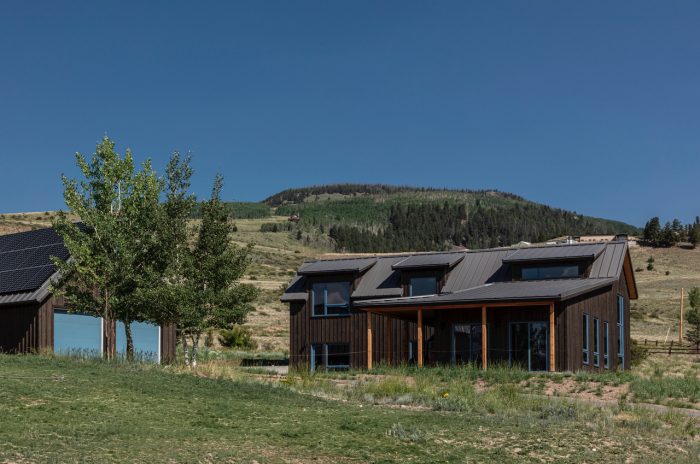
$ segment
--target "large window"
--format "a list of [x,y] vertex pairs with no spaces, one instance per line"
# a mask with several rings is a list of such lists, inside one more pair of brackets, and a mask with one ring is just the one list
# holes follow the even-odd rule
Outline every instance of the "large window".
[[453,324],[452,354],[452,364],[477,363],[481,363],[482,353],[482,328],[481,324]]
[[617,314],[617,326],[618,332],[617,341],[618,363],[618,368],[624,371],[625,365],[624,359],[625,347],[624,345],[625,333],[624,314],[625,310],[625,301],[623,295],[618,295]]
[[327,283],[317,283],[313,284],[312,293],[312,298],[313,316],[339,316],[349,314],[349,298],[350,284],[347,282],[329,282]]
[[600,323],[598,318],[593,318],[593,364],[598,367],[600,364],[600,353],[599,348],[600,342],[599,337],[600,327]]
[[609,368],[609,324],[606,320],[603,324],[604,329],[603,332],[603,348],[604,366],[606,369]]
[[582,327],[582,339],[583,355],[582,359],[584,364],[588,365],[590,361],[589,358],[589,314],[583,314]]
[[413,296],[430,295],[437,293],[437,278],[433,276],[429,276],[425,277],[414,277],[410,279],[409,288],[409,296]]
[[319,369],[328,370],[346,370],[350,368],[350,345],[344,343],[340,344],[315,344],[311,345],[311,371],[315,371]]
[[551,279],[574,278],[580,277],[580,268],[578,264],[569,264],[567,265],[533,266],[529,266],[521,268],[521,280],[542,280]]

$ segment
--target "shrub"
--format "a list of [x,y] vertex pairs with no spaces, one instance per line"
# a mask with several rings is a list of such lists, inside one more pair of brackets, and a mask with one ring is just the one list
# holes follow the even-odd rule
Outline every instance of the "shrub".
[[655,268],[654,267],[653,263],[649,262],[647,266],[647,270],[651,271]]
[[257,349],[257,343],[253,340],[251,331],[247,327],[239,326],[235,326],[230,329],[224,329],[219,332],[218,341],[224,347],[232,348],[253,349]]
[[630,345],[631,353],[631,364],[634,366],[638,365],[648,357],[648,350],[644,346],[640,345],[636,340],[632,340]]

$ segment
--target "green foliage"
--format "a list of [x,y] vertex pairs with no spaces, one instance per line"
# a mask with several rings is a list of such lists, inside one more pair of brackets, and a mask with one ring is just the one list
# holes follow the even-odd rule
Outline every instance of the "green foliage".
[[284,223],[277,222],[267,223],[262,223],[260,227],[260,232],[274,232],[272,233],[281,232],[285,232],[292,231],[295,227],[293,222],[289,221]]
[[[271,207],[263,203],[255,202],[223,202],[228,210],[230,217],[236,219],[257,219],[270,217],[272,213]],[[202,215],[202,203],[198,203],[194,206],[191,214],[192,218],[201,219]]]
[[294,189],[282,192],[265,200],[272,205],[277,205],[277,215],[299,214],[300,218],[298,227],[306,231],[314,230],[322,234],[328,231],[338,251],[365,252],[402,251],[408,250],[423,251],[440,250],[454,246],[477,248],[506,245],[522,241],[542,241],[556,236],[611,233],[636,233],[637,229],[623,223],[592,218],[530,202],[515,195],[494,191],[448,190],[373,185],[341,184]]
[[229,348],[237,348],[249,350],[253,350],[257,348],[257,344],[253,338],[251,330],[243,326],[237,325],[229,329],[223,329],[219,331],[218,339],[221,346]]
[[690,308],[685,315],[686,320],[690,326],[686,334],[686,339],[697,346],[700,346],[700,287],[693,287],[688,294],[688,299]]
[[632,339],[630,347],[631,353],[631,362],[632,366],[636,366],[648,358],[649,354],[647,349],[643,346],[639,344],[636,340]]
[[127,151],[123,158],[114,150],[115,143],[105,136],[89,161],[81,154],[76,154],[76,160],[84,180],[79,181],[63,176],[64,198],[70,212],[81,218],[82,224],[75,224],[61,211],[54,221],[54,226],[63,239],[71,257],[69,261],[54,260],[63,277],[53,289],[65,296],[72,310],[103,317],[107,322],[105,357],[114,357],[116,335],[109,321],[120,320],[125,324],[128,356],[133,356],[130,322],[149,319],[149,314],[132,296],[146,283],[143,277],[158,249],[157,234],[159,198],[163,185],[152,168],[149,159],[144,163],[141,170],[136,171],[131,153]]

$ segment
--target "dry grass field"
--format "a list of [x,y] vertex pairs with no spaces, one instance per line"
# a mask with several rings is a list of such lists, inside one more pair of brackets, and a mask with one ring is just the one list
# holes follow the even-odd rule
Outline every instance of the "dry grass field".
[[[259,288],[261,293],[256,309],[249,317],[247,324],[252,330],[261,351],[285,351],[288,347],[289,329],[287,307],[279,302],[279,297],[303,260],[331,254],[331,248],[322,237],[304,237],[300,240],[291,232],[260,232],[261,224],[275,222],[283,226],[288,222],[286,217],[275,216],[262,219],[236,219],[237,230],[231,240],[240,245],[253,244],[253,262],[244,281]],[[680,287],[687,289],[700,285],[700,250],[677,247],[665,249],[661,248],[633,247],[631,253],[636,275],[640,298],[632,304],[632,337],[638,340],[678,340]],[[55,213],[51,212],[0,214],[0,234],[4,234],[50,226]],[[654,258],[654,270],[647,270],[649,256]]]

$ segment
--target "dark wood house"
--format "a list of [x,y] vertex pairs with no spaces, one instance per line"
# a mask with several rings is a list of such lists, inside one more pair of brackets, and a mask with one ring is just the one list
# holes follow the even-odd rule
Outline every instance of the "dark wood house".
[[315,369],[371,368],[375,363],[456,364],[474,362],[486,368],[489,364],[516,365],[534,371],[623,370],[629,367],[630,354],[629,301],[637,298],[636,284],[626,241],[615,241],[607,243],[554,245],[452,252],[411,254],[304,262],[281,300],[290,304],[290,365]]
[[[0,351],[10,353],[42,352],[51,350],[62,353],[100,354],[104,348],[103,319],[87,315],[68,312],[64,299],[50,292],[51,283],[56,277],[56,268],[51,259],[52,255],[66,261],[70,256],[59,235],[51,228],[0,236]],[[135,348],[143,357],[155,361],[168,362],[174,360],[176,343],[175,327],[171,325],[160,327],[145,323],[136,323],[132,325]],[[117,322],[117,353],[125,350],[124,326]]]

